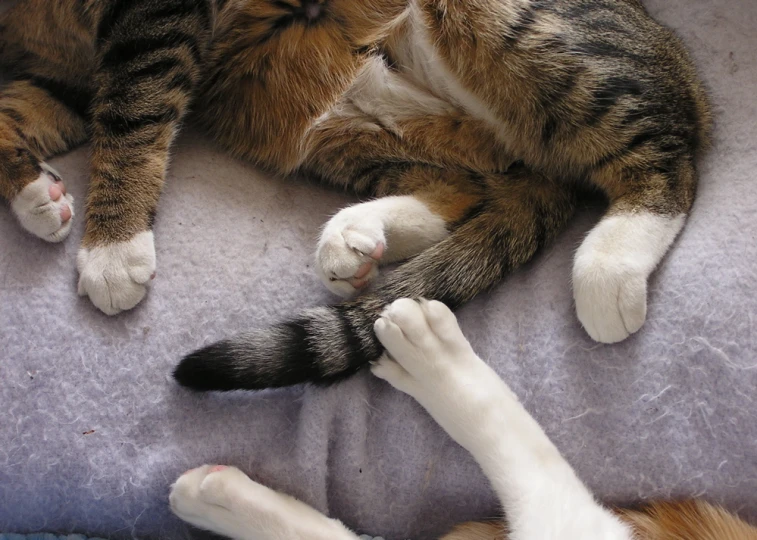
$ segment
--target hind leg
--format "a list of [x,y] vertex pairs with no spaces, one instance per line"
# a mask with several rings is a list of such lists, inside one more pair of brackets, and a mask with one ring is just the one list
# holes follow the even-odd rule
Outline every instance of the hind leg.
[[483,195],[481,187],[470,173],[448,171],[421,165],[382,171],[380,192],[393,194],[342,209],[323,228],[316,252],[316,270],[323,283],[334,293],[344,297],[350,296],[367,285],[378,276],[380,264],[387,264],[404,260],[416,255],[447,237],[449,233],[480,200]]
[[611,208],[585,239],[576,253],[573,271],[573,286],[577,315],[584,328],[594,340],[605,343],[619,342],[639,330],[645,321],[647,310],[647,284],[650,275],[660,262],[683,227],[694,196],[695,174],[692,166],[683,161],[674,180],[667,175],[651,174],[645,178],[643,173],[638,174],[643,180],[634,183],[633,187],[614,195],[610,189]]
[[67,150],[84,142],[87,136],[86,125],[79,111],[61,101],[75,95],[86,101],[86,90],[48,79],[35,77],[28,80],[20,80],[10,83],[0,94],[0,194],[9,201],[13,212],[24,229],[49,242],[59,242],[66,238],[70,231],[74,212],[73,197],[67,194],[65,186],[56,172],[44,163],[44,159]]
[[238,540],[358,540],[357,536],[338,521],[330,519],[309,506],[293,498],[270,489],[252,480],[239,470],[233,467],[206,465],[187,472],[178,479],[172,488],[170,496],[170,505],[174,513],[182,519],[198,527]]

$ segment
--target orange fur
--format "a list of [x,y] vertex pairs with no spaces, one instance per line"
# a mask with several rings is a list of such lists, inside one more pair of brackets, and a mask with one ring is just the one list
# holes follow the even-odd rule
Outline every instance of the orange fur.
[[[691,500],[680,502],[655,502],[636,510],[623,509],[617,511],[619,517],[633,528],[636,540],[757,540],[757,528],[749,524],[720,507],[712,505],[700,500]],[[508,540],[505,523],[499,522],[472,522],[457,526],[453,531],[444,536],[441,540]]]

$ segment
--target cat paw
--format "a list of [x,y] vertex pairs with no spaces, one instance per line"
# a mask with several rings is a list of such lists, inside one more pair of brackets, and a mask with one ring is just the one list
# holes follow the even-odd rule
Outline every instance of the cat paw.
[[77,266],[79,273],[78,293],[82,296],[88,296],[95,306],[108,315],[114,315],[133,308],[142,300],[147,291],[147,284],[154,277],[156,268],[156,258],[152,231],[145,231],[134,236],[131,240],[107,245],[80,249],[77,258]]
[[[252,480],[236,467],[204,465],[181,476],[172,487],[169,499],[171,509],[180,518],[198,527],[232,538],[255,538],[261,540],[274,540],[284,538],[308,538],[309,534],[317,532],[319,523],[315,523],[316,527],[308,525],[312,509],[308,510],[300,503]],[[300,525],[306,532],[298,531]],[[320,537],[330,537],[326,535],[313,535]]]
[[327,223],[322,233],[316,252],[316,271],[321,280],[330,291],[342,297],[348,297],[365,287],[379,275],[378,265],[385,252],[386,244],[383,224],[380,219],[368,215],[360,209],[364,205],[356,205],[341,210]]
[[198,515],[198,509],[204,509],[208,504],[229,510],[233,505],[234,492],[244,492],[250,489],[250,483],[253,488],[256,484],[237,468],[220,465],[204,465],[198,468],[188,471],[181,476],[172,487],[169,499],[172,510],[182,518],[186,515]]
[[183,474],[173,485],[169,497],[170,509],[181,519],[193,525],[202,529],[221,533],[225,533],[225,527],[235,520],[232,513],[222,505],[216,504],[213,491],[219,491],[218,482],[209,482],[210,478],[216,476],[230,467],[205,465]]
[[436,387],[444,381],[454,377],[454,373],[470,371],[475,371],[475,366],[482,362],[473,351],[468,341],[464,336],[452,311],[443,303],[435,301],[401,299],[392,303],[375,323],[374,328],[377,337],[388,353],[372,366],[372,372],[402,391],[418,398],[417,392],[423,386]]
[[370,367],[373,374],[385,380],[397,389],[411,396],[432,415],[437,422],[459,443],[470,449],[469,443],[474,440],[477,431],[469,429],[471,425],[484,425],[499,426],[502,420],[497,403],[504,395],[512,400],[512,393],[494,371],[477,356],[460,329],[453,313],[443,303],[400,299],[388,307],[374,326],[377,337],[388,353]]
[[65,186],[56,172],[46,164],[42,164],[42,172],[38,178],[24,187],[22,191],[11,201],[11,208],[23,228],[38,237],[49,242],[60,242],[68,236],[73,222],[74,212],[73,197],[66,193]]
[[577,315],[579,320],[591,338],[598,342],[610,344],[622,341],[640,329],[645,322],[647,307],[647,274],[643,270],[635,269],[633,263],[595,252],[578,252],[573,271],[573,288]]

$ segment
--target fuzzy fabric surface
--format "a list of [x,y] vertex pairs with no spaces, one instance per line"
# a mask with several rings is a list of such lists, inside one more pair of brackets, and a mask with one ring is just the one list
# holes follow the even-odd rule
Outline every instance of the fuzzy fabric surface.
[[0,540],[104,540],[101,538],[88,538],[79,534],[71,534],[60,536],[50,533],[17,534],[7,534],[0,533]]
[[[166,502],[170,484],[185,470],[207,462],[236,465],[260,482],[295,496],[358,530],[391,539],[436,537],[459,521],[498,516],[498,502],[472,458],[452,441],[415,402],[364,372],[330,389],[303,387],[254,393],[196,395],[177,387],[169,374],[182,354],[231,334],[273,323],[306,308],[336,301],[318,281],[311,265],[319,228],[332,213],[354,200],[302,180],[277,180],[225,155],[191,130],[178,140],[155,228],[159,273],[146,300],[137,309],[110,319],[76,294],[75,258],[80,238],[88,169],[86,147],[52,160],[77,200],[76,224],[68,241],[53,246],[24,233],[9,212],[0,213],[0,530],[73,532],[118,538],[185,538],[200,534],[173,517]],[[592,342],[579,325],[573,307],[570,280],[573,250],[600,215],[596,209],[583,211],[559,239],[526,268],[459,311],[461,325],[477,351],[506,379],[585,481],[603,500],[620,504],[655,497],[702,496],[757,522],[757,181],[757,3],[753,0],[648,0],[652,13],[681,32],[711,89],[717,117],[715,146],[703,162],[698,200],[686,228],[650,282],[648,321],[639,333],[621,344],[606,347]]]

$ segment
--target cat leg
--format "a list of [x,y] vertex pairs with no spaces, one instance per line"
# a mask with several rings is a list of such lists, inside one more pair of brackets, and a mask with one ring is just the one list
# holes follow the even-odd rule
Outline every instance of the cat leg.
[[24,229],[47,241],[58,242],[66,238],[71,230],[74,213],[73,197],[69,194],[59,176],[44,160],[81,144],[87,137],[86,117],[91,93],[86,76],[92,55],[85,42],[76,31],[66,32],[79,24],[73,16],[67,18],[51,2],[26,2],[17,4],[0,15],[0,65],[9,82],[0,90],[0,197],[5,198]]
[[612,201],[609,210],[584,240],[576,253],[573,270],[573,286],[577,315],[584,328],[594,340],[606,343],[618,342],[639,330],[645,321],[647,309],[647,284],[650,275],[660,262],[683,227],[689,209],[693,201],[696,181],[693,166],[682,161],[674,179],[662,174],[634,174],[629,182],[631,186],[613,197],[612,187],[608,188]]
[[511,540],[578,538],[586,540],[624,540],[632,537],[613,515],[598,504],[536,422],[523,407],[503,380],[476,355],[462,333],[452,312],[442,303],[401,299],[391,304],[375,325],[376,335],[389,353],[371,368],[373,373],[416,399],[453,438],[470,452],[482,468],[502,502],[508,520]]
[[333,306],[308,309],[291,320],[267,329],[248,332],[208,346],[185,357],[175,371],[173,376],[183,385],[201,391],[280,387],[305,382],[328,384],[350,375],[381,355],[382,349],[373,331],[373,324],[388,302],[403,297],[427,297],[443,300],[451,306],[458,306],[491,287],[531,258],[554,237],[572,215],[575,208],[574,193],[565,183],[548,179],[521,168],[504,175],[484,175],[487,196],[469,210],[447,237],[399,266],[371,290],[353,300]]
[[[26,51],[23,36],[13,35],[24,22],[16,20],[20,10],[16,9],[4,17],[4,23],[12,28],[3,27],[1,48],[5,47],[3,62],[13,62],[7,68],[14,79],[0,91],[0,196],[9,201],[12,210],[22,227],[31,233],[49,242],[59,242],[67,237],[71,229],[74,213],[73,197],[68,193],[60,177],[44,160],[81,144],[88,137],[85,119],[90,95],[89,89],[71,78],[78,73],[65,59],[49,58],[54,52],[44,49],[38,42],[34,51]],[[24,53],[38,59],[33,65],[24,61]]]
[[388,196],[344,208],[331,218],[322,231],[316,253],[316,270],[323,283],[334,293],[344,297],[350,296],[366,286],[379,275],[379,264],[388,264],[410,258],[447,237],[450,231],[482,197],[481,187],[469,173],[450,171],[419,165],[391,170],[391,166],[384,168],[381,181],[398,185],[392,190],[403,195]]
[[173,512],[182,519],[200,528],[238,540],[356,540],[359,538],[337,520],[330,519],[309,506],[289,496],[279,493],[253,481],[239,470],[233,467],[206,465],[183,474],[173,485],[169,499]]
[[[209,19],[202,3],[168,0],[159,3],[139,0],[110,18],[107,12],[99,28],[100,68],[95,78],[97,87],[92,109],[93,142],[91,164],[91,182],[86,204],[86,229],[77,260],[79,272],[79,294],[89,297],[96,307],[110,316],[133,307],[145,296],[148,283],[155,273],[156,259],[152,228],[158,201],[166,173],[171,143],[186,112],[199,77],[202,55],[209,36]],[[151,21],[155,10],[172,15],[167,22],[156,27]],[[150,36],[139,37],[149,28]]]

